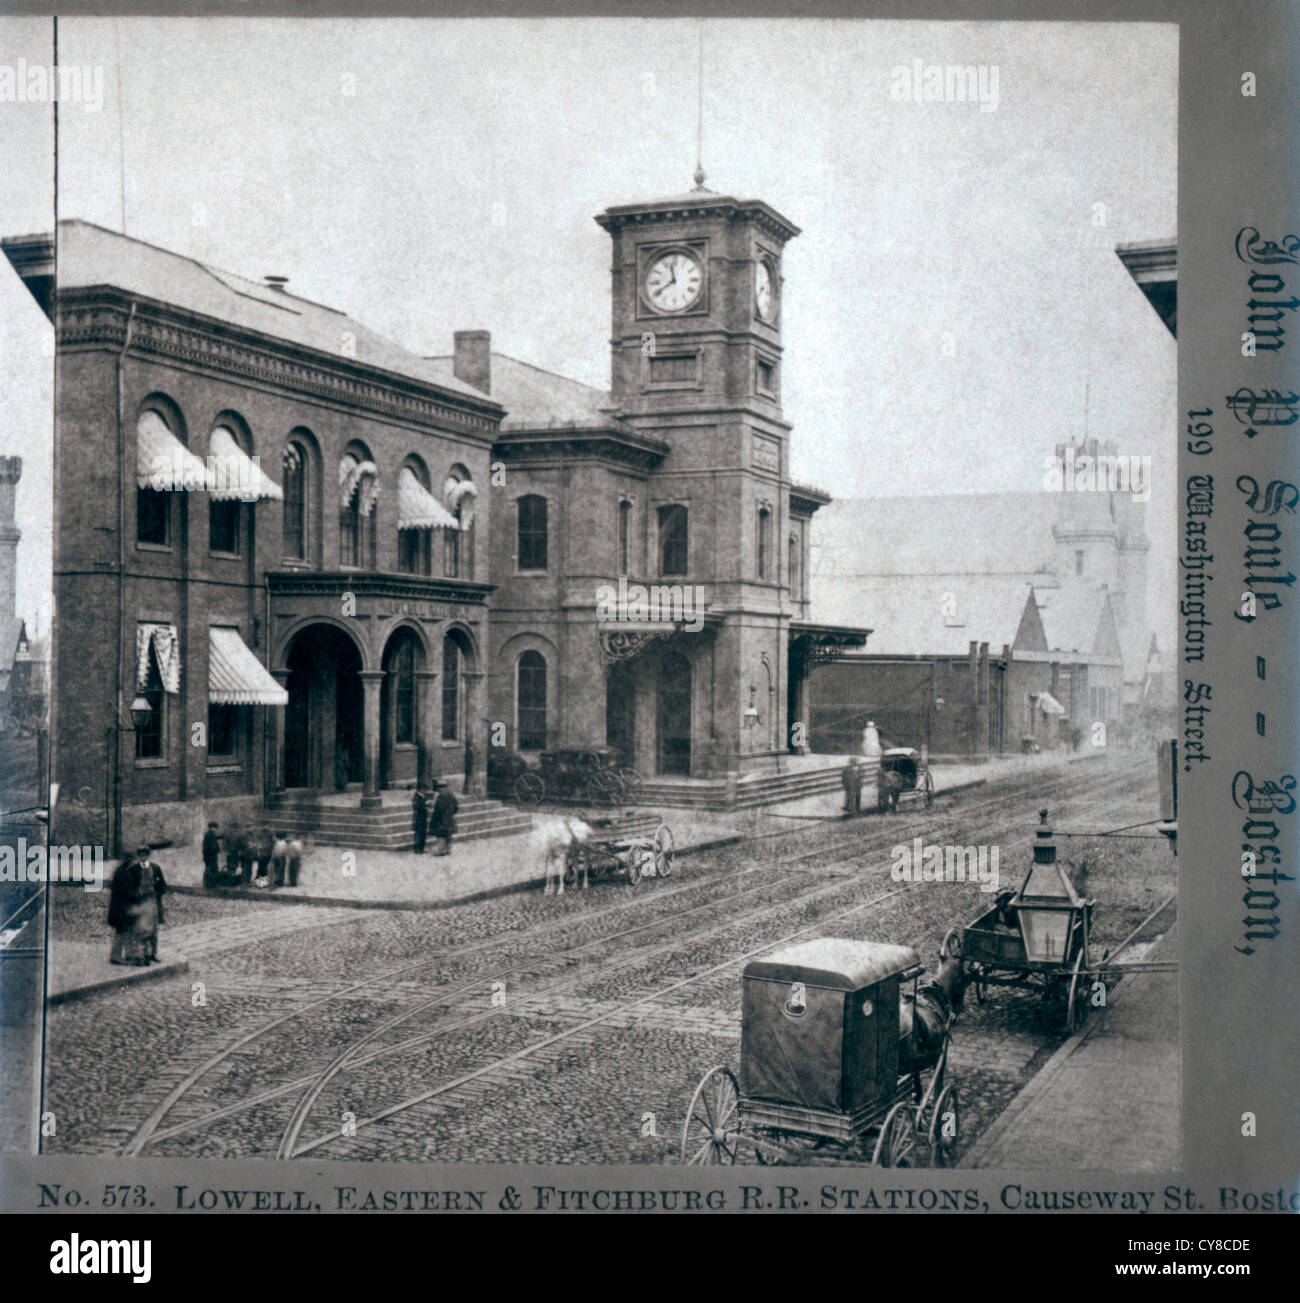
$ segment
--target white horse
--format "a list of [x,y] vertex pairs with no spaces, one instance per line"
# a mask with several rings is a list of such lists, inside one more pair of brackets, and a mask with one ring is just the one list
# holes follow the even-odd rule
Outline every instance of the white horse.
[[[544,894],[563,894],[565,870],[570,847],[575,844],[584,844],[591,835],[592,828],[581,819],[569,816],[549,816],[536,823],[530,837],[534,856],[543,860],[545,869],[545,881]],[[583,889],[588,887],[586,864],[584,860],[583,869]],[[558,885],[553,888],[552,876]]]

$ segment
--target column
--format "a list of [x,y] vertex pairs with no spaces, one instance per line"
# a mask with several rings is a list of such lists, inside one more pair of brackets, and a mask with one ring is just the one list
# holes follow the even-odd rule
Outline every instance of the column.
[[[268,794],[273,794],[284,790],[286,720],[287,706],[269,706],[271,715],[272,741],[269,772],[266,776],[266,787]],[[289,677],[289,670],[277,670],[270,672],[281,688],[287,688]]]
[[364,707],[363,751],[364,759],[364,784],[361,808],[374,808],[382,805],[379,786],[381,687],[386,673],[381,670],[361,671],[359,676],[363,682]]
[[486,770],[489,748],[489,724],[486,697],[486,675],[482,672],[461,672],[467,699],[465,725],[466,739],[472,745],[474,753],[474,772],[467,795],[484,796],[486,792]]
[[433,775],[432,758],[440,715],[440,702],[436,688],[439,675],[437,671],[417,670],[415,674],[416,686],[417,772],[417,789],[426,790]]

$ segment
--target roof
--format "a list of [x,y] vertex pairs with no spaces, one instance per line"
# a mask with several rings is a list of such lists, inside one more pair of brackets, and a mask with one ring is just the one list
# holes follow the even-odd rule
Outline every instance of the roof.
[[476,389],[430,365],[429,360],[405,349],[342,312],[180,254],[79,219],[69,219],[58,223],[58,277],[60,290],[107,285],[343,359],[421,381],[484,403],[485,397]]
[[14,616],[0,616],[0,671],[7,674],[12,668],[18,654],[26,641],[25,623],[21,618]]
[[[548,427],[560,423],[574,423],[607,428],[617,424],[615,405],[608,392],[497,352],[490,353],[490,397],[507,410],[502,425],[503,431]],[[453,378],[454,358],[448,354],[424,359],[438,376]]]
[[1107,590],[1067,582],[1058,588],[1038,594],[1039,612],[1049,649],[1118,656],[1120,651],[1113,612]]
[[971,641],[987,642],[995,655],[1005,645],[1023,649],[1047,650],[1031,586],[1012,576],[941,575],[918,578],[911,576],[814,576],[811,586],[811,611],[818,621],[869,624],[872,631],[867,649],[870,654],[897,655],[966,655]]
[[828,988],[855,991],[920,966],[919,956],[913,948],[885,943],[833,938],[823,938],[787,947],[763,958],[751,961],[744,970],[744,976],[784,982],[799,981]]

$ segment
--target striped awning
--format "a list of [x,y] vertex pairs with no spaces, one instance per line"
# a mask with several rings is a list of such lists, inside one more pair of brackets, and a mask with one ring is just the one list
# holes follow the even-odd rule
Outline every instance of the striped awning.
[[255,705],[287,705],[288,693],[265,669],[234,628],[212,627],[209,632],[209,702],[215,704],[250,706]]
[[137,670],[136,675],[137,689],[143,691],[148,685],[150,674],[150,657],[157,668],[160,680],[165,691],[170,694],[179,693],[180,673],[179,639],[175,625],[170,623],[140,622],[137,626]]
[[1066,711],[1050,693],[1043,692],[1037,695],[1037,704],[1047,715],[1064,715]]
[[379,494],[378,467],[370,460],[362,461],[348,452],[341,460],[339,466],[340,504],[345,511],[349,508],[356,496],[359,514],[369,518]]
[[447,510],[426,490],[410,467],[403,467],[399,477],[399,506],[398,529],[424,530],[436,528],[459,528],[459,523],[454,515]]
[[212,432],[209,443],[209,468],[211,479],[210,494],[213,500],[223,501],[238,500],[248,502],[283,499],[282,489],[265,474],[257,463],[244,452],[227,426],[218,426]]
[[457,518],[453,523],[463,530],[468,530],[472,523],[478,492],[473,482],[469,480],[463,480],[453,476],[448,478],[444,487],[444,494],[449,513]]
[[157,412],[151,410],[142,413],[137,424],[137,483],[139,488],[161,491],[202,491],[211,488],[209,472],[204,462],[188,450],[170,430]]

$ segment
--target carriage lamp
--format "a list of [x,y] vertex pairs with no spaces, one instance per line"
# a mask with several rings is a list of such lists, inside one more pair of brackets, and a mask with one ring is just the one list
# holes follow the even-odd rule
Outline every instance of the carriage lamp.
[[1013,902],[1023,938],[1026,956],[1029,960],[1060,964],[1068,961],[1073,938],[1078,930],[1086,930],[1084,918],[1091,903],[1078,895],[1066,870],[1057,861],[1052,829],[1048,824],[1048,810],[1040,810],[1040,825],[1036,832],[1032,864],[1021,888]]
[[742,714],[743,726],[748,729],[757,725],[759,721],[759,714],[756,704],[756,688],[751,683],[749,691],[749,703]]
[[142,693],[138,693],[132,702],[130,709],[131,717],[137,729],[143,729],[148,723],[153,710],[149,701]]

